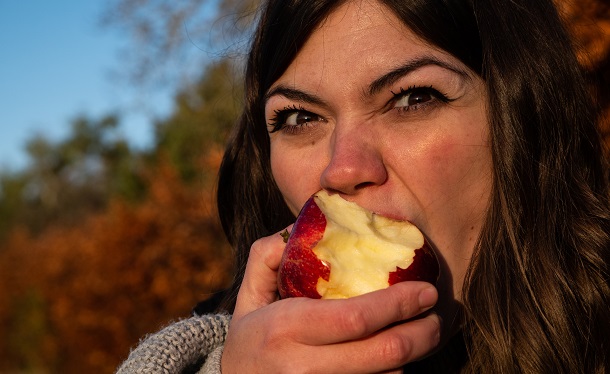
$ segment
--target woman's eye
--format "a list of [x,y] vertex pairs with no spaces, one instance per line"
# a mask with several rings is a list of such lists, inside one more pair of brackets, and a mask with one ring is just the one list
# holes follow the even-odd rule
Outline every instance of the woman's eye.
[[429,93],[425,92],[415,92],[413,93],[407,94],[397,101],[395,105],[397,107],[404,107],[417,105],[425,103],[434,99]]
[[285,121],[285,125],[290,126],[302,125],[311,122],[320,120],[320,117],[312,113],[304,111],[296,111],[287,115]]
[[301,108],[292,107],[288,107],[281,110],[275,111],[275,114],[268,125],[272,128],[270,132],[284,131],[293,134],[306,130],[307,127],[312,126],[319,122],[325,122],[324,118],[314,113],[305,110]]
[[410,88],[406,90],[401,89],[401,93],[394,93],[394,108],[405,110],[410,110],[419,109],[434,104],[438,100],[444,103],[451,101],[447,97],[431,87],[418,87],[416,88]]

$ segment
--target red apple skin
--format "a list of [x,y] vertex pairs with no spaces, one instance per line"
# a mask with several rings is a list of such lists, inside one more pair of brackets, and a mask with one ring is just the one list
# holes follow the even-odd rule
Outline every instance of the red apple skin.
[[426,238],[424,238],[424,246],[421,248],[415,251],[415,256],[412,264],[406,269],[404,269],[397,267],[395,272],[390,273],[388,281],[389,285],[406,281],[424,281],[436,285],[440,272],[438,260],[435,253],[430,246]]
[[[330,276],[330,265],[319,259],[313,251],[316,245],[323,237],[327,222],[324,214],[320,209],[312,196],[305,204],[297,218],[287,242],[279,268],[278,281],[278,290],[281,298],[300,297],[306,297],[314,299],[323,298],[316,289],[319,277],[328,281]],[[436,284],[440,273],[438,260],[427,239],[424,236],[424,245],[415,251],[413,262],[407,269],[397,267],[395,272],[388,273],[388,285],[406,281],[423,281]]]
[[282,298],[293,297],[305,297],[317,299],[322,297],[316,290],[317,282],[320,277],[328,281],[330,274],[330,267],[318,258],[312,250],[322,238],[324,233],[327,222],[325,216],[315,202],[312,196],[305,204],[294,225],[284,251],[279,270],[279,293]]

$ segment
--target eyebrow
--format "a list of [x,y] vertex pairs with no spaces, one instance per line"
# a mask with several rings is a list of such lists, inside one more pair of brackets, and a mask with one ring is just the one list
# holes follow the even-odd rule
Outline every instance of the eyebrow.
[[[379,92],[384,88],[394,83],[404,76],[426,66],[437,66],[457,74],[467,79],[469,76],[466,72],[436,58],[426,56],[411,60],[376,79],[369,85],[367,92],[368,96],[373,96]],[[280,84],[273,88],[265,95],[264,100],[266,103],[272,96],[280,95],[285,97],[290,100],[298,101],[320,106],[327,106],[326,102],[319,97],[303,91]]]
[[386,87],[394,83],[402,77],[414,71],[423,67],[432,65],[437,66],[455,73],[465,78],[470,77],[467,73],[453,66],[434,57],[422,57],[408,61],[400,67],[394,69],[373,81],[369,86],[368,95],[371,96],[377,93]]
[[288,99],[296,101],[305,102],[315,105],[322,106],[326,106],[326,102],[317,96],[310,94],[300,90],[291,88],[280,84],[268,92],[265,96],[264,100],[267,101],[273,96],[280,95],[285,97]]

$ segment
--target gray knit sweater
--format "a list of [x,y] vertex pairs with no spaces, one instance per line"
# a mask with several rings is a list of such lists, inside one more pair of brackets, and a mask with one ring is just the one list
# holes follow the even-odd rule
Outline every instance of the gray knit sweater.
[[226,336],[231,316],[225,314],[207,314],[209,315],[196,316],[176,322],[155,333],[144,338],[135,349],[131,351],[128,358],[117,370],[116,374],[141,373],[181,374],[187,369],[200,374],[219,374],[223,343]]

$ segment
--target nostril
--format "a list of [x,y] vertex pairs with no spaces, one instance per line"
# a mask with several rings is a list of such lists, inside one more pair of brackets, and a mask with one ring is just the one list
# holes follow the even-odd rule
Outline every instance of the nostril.
[[375,185],[375,183],[371,182],[363,182],[358,184],[353,188],[356,190],[364,189],[364,188]]

